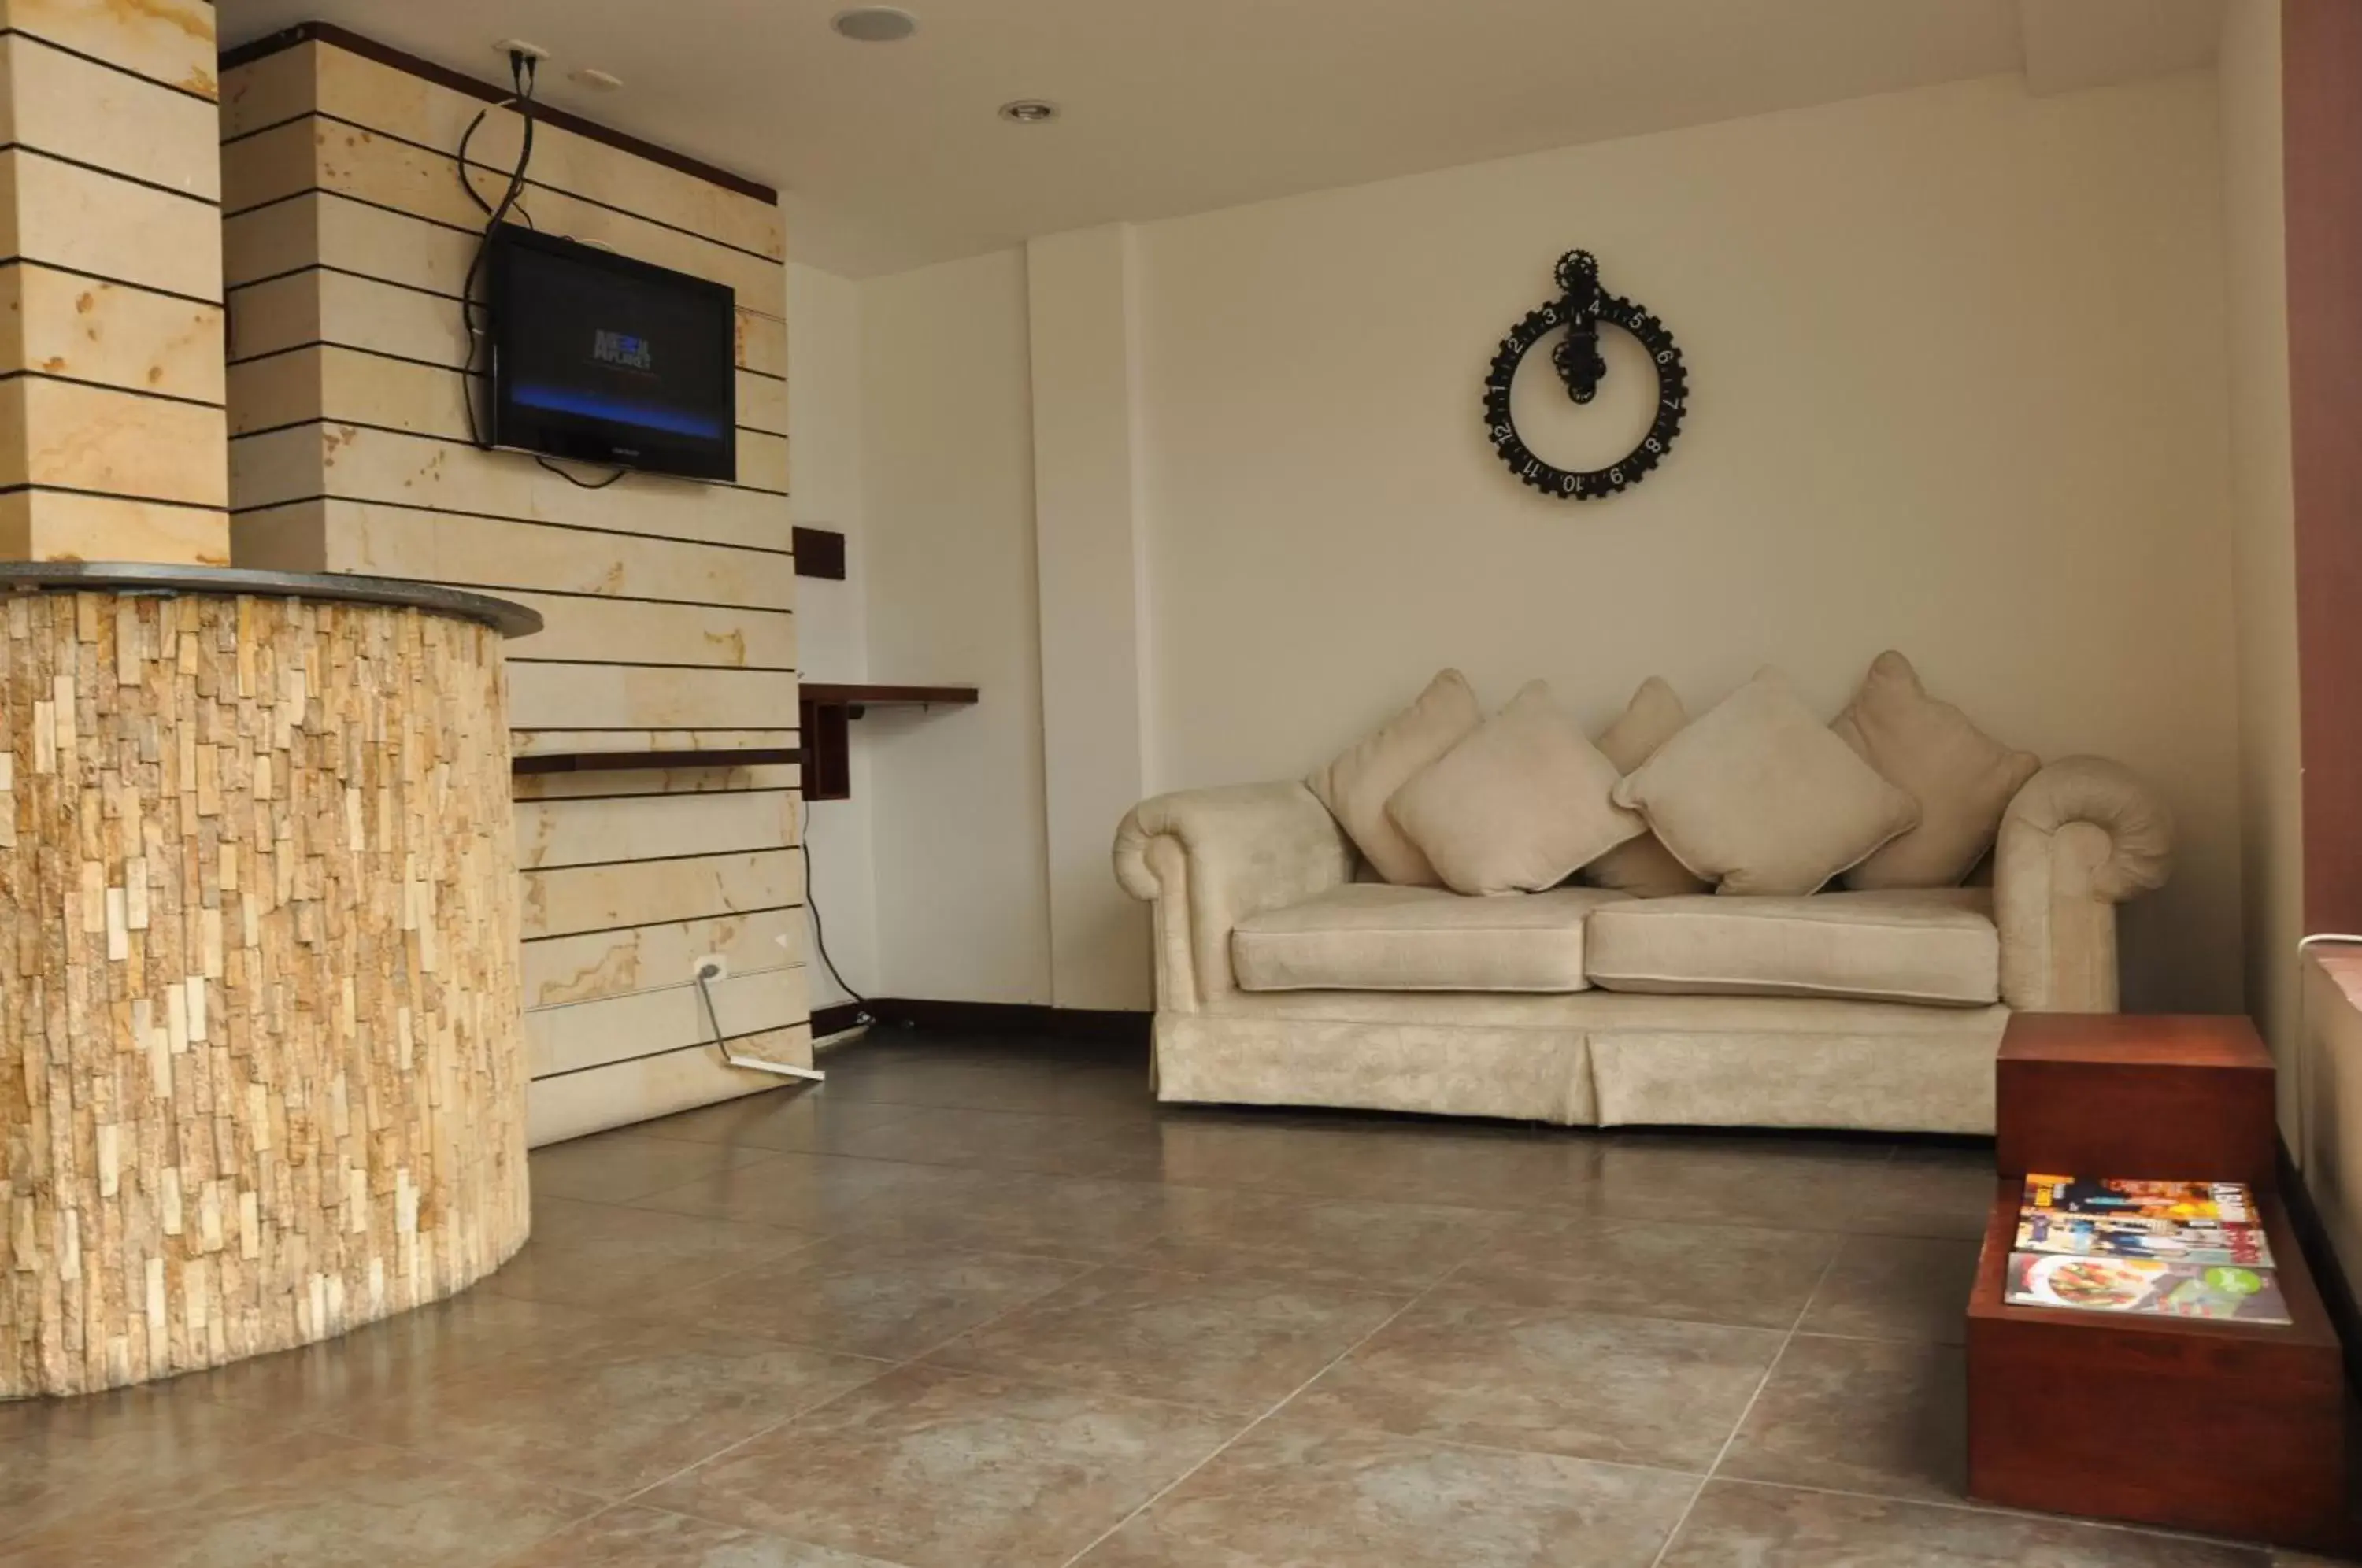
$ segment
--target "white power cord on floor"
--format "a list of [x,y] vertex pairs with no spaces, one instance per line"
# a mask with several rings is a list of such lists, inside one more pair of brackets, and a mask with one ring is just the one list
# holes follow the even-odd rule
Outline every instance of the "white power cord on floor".
[[826,1080],[822,1070],[774,1062],[767,1059],[740,1055],[733,1051],[721,1025],[708,983],[721,975],[723,966],[718,960],[707,958],[697,964],[694,977],[716,1045],[723,1058],[730,1066],[803,1080],[818,1082]]

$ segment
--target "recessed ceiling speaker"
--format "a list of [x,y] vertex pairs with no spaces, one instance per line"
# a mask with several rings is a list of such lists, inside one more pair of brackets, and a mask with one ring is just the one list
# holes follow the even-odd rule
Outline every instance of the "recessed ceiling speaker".
[[917,19],[910,13],[896,7],[877,6],[856,7],[840,12],[832,18],[831,27],[841,35],[857,41],[876,43],[899,41],[911,36],[917,30]]

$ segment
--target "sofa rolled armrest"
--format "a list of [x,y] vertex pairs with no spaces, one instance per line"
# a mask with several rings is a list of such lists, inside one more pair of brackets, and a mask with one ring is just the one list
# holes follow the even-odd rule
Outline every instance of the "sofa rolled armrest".
[[2170,811],[2151,788],[2130,769],[2102,757],[2072,756],[2047,765],[2019,790],[2000,825],[1994,870],[1995,916],[2000,936],[2002,1000],[2020,1010],[2112,1012],[2119,1007],[2115,906],[2163,884],[2170,871],[2173,829]]
[[1114,846],[1115,875],[1126,890],[1153,906],[1158,1009],[1192,1013],[1237,988],[1231,960],[1230,934],[1241,921],[1264,911],[1294,904],[1351,879],[1356,858],[1352,845],[1329,812],[1303,783],[1291,781],[1190,790],[1153,798],[1133,808],[1118,830]]

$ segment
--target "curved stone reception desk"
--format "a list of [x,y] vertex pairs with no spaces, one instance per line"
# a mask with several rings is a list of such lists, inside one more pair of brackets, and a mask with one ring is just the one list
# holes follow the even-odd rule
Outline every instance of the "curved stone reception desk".
[[534,613],[495,599],[386,580],[186,568],[0,565],[0,1397],[79,1393],[149,1379],[308,1342],[454,1293],[505,1262],[528,1233],[516,906],[501,641],[539,628]]

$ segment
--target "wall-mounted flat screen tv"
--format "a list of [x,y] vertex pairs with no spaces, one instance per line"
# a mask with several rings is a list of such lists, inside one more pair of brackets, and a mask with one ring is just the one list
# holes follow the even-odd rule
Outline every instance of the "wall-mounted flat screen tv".
[[613,466],[712,480],[735,480],[734,299],[730,287],[518,226],[503,225],[492,237],[489,267],[489,331],[492,346],[491,435],[495,445]]

